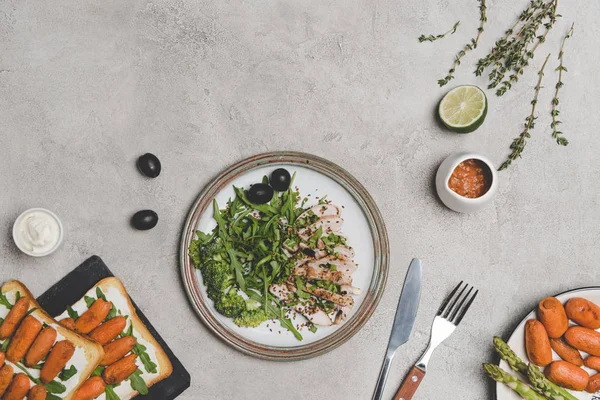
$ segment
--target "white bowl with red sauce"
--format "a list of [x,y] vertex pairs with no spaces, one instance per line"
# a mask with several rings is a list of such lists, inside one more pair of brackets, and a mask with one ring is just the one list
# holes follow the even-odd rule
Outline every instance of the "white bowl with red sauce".
[[449,155],[439,166],[436,176],[436,190],[441,201],[449,208],[457,212],[468,213],[479,211],[494,200],[498,187],[498,178],[496,169],[486,157],[470,152],[460,152]]

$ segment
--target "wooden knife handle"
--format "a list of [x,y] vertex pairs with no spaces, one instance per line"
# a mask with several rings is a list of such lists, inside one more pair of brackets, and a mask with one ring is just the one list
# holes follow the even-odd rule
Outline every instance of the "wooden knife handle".
[[404,380],[398,391],[392,400],[411,400],[417,390],[419,385],[424,378],[426,372],[422,370],[415,366],[414,366]]

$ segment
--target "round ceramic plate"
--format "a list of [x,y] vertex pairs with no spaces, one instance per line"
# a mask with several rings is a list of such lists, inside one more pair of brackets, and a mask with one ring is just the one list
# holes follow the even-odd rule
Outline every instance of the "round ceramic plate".
[[[536,308],[525,317],[514,330],[507,342],[517,355],[527,362],[527,358],[524,335],[526,321],[536,317]],[[600,287],[589,287],[585,288],[576,289],[554,296],[564,304],[570,299],[574,297],[581,297],[600,305]],[[503,384],[496,383],[496,396],[497,400],[519,400],[521,397]],[[596,394],[590,394],[586,392],[581,392],[569,391],[577,398],[583,400],[591,400],[600,399],[600,392]],[[501,360],[499,364],[503,369],[514,374],[517,374],[511,370],[507,363]],[[598,372],[583,367],[591,376]],[[561,358],[553,351],[554,360],[558,360]],[[583,353],[584,360],[588,354]]]
[[[297,360],[318,356],[339,346],[348,340],[363,326],[373,313],[382,295],[387,277],[389,253],[388,240],[384,222],[372,198],[361,184],[347,172],[338,166],[324,159],[307,154],[294,152],[277,152],[259,155],[242,161],[223,172],[202,191],[193,205],[185,223],[180,249],[181,270],[185,288],[195,310],[206,325],[220,338],[238,350],[257,357],[275,360]],[[347,237],[348,243],[356,251],[354,260],[360,267],[353,273],[353,285],[362,289],[362,294],[354,297],[356,304],[344,324],[328,327],[319,327],[315,334],[305,328],[300,331],[303,337],[302,341],[297,340],[292,333],[281,327],[278,322],[267,321],[257,328],[241,328],[215,310],[212,300],[208,299],[200,271],[195,269],[188,255],[188,248],[197,231],[210,232],[216,224],[212,217],[213,211],[212,202],[215,197],[219,205],[224,206],[228,199],[234,197],[233,186],[248,188],[253,183],[261,182],[264,175],[269,176],[273,170],[284,166],[291,174],[296,173],[294,187],[298,187],[302,198],[308,197],[309,201],[306,206],[317,204],[318,199],[326,195],[328,200],[341,207],[341,216],[344,221],[341,232]],[[298,315],[293,322],[298,325],[307,320]]]

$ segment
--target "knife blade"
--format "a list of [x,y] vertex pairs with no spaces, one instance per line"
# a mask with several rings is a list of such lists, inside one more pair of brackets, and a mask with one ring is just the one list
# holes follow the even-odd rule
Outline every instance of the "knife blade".
[[422,267],[421,262],[418,258],[414,258],[411,262],[404,282],[403,287],[398,304],[385,358],[372,399],[375,400],[380,400],[382,397],[391,362],[398,347],[408,341],[415,321],[420,299],[422,275]]
[[407,342],[410,336],[415,321],[420,299],[422,275],[422,267],[421,262],[418,258],[414,258],[411,262],[404,283],[397,309],[392,329],[388,346],[388,351],[395,350],[401,345]]

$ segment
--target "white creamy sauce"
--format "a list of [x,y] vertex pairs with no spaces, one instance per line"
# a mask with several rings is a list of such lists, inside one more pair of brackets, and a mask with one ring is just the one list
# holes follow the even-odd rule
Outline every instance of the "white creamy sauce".
[[[79,383],[83,371],[86,367],[88,363],[84,348],[76,345],[75,353],[66,365],[66,369],[73,365],[74,365],[78,372],[66,381],[62,381],[57,377],[54,379],[65,386],[66,390],[64,393],[56,395],[62,398],[67,396]],[[7,292],[6,291],[5,296],[10,303],[14,305],[16,298],[16,290],[13,291]],[[39,378],[41,371],[37,369],[27,368],[22,364],[21,364],[33,378]],[[10,310],[3,305],[0,305],[0,318],[5,318],[8,314]],[[15,373],[19,373],[23,371],[13,363],[12,363],[7,360],[5,362],[13,366]],[[67,339],[58,332],[56,342]],[[36,311],[30,314],[41,322],[44,322],[36,316]],[[48,324],[57,330],[58,324]]]
[[60,227],[58,222],[54,216],[44,211],[36,210],[22,216],[18,228],[17,239],[22,247],[33,253],[40,254],[45,253],[53,249],[58,243],[60,239]]
[[[144,366],[138,356],[136,363],[142,373],[142,377],[147,384],[161,373],[160,366],[157,360],[156,354],[156,350],[152,344],[142,338],[141,334],[134,328],[133,333],[138,343],[146,347],[146,351],[150,358],[157,366],[157,373],[149,373],[145,370]],[[112,302],[117,310],[117,315],[128,316],[125,331],[130,327],[132,311],[129,307],[127,299],[123,298],[118,290],[114,288],[110,288],[104,292],[105,296],[108,301]],[[114,388],[114,392],[123,400],[131,399],[135,391],[132,389],[129,381],[125,380],[118,386]],[[83,297],[76,303],[71,308],[80,315],[84,313],[88,308]],[[97,299],[95,286],[84,295]],[[68,318],[68,311],[65,312],[55,319],[60,320],[64,318]],[[106,395],[103,394],[96,398],[102,400],[106,400]]]

